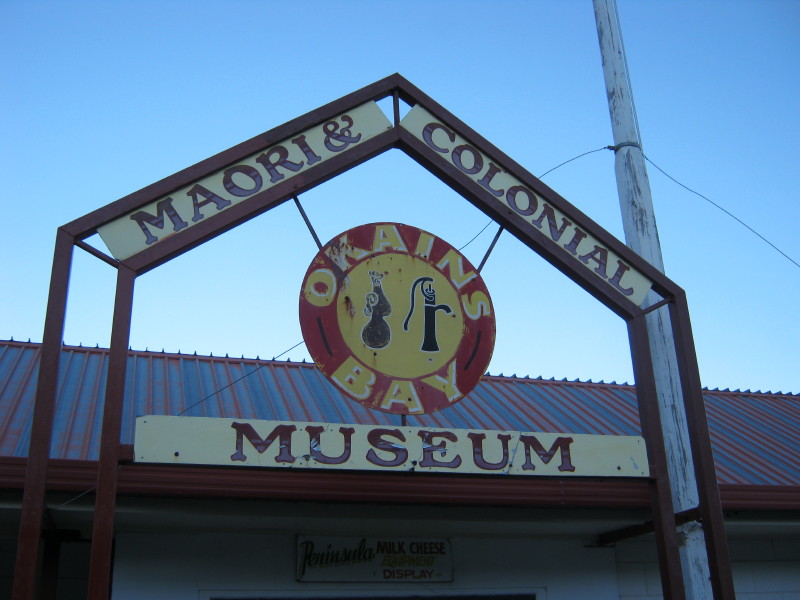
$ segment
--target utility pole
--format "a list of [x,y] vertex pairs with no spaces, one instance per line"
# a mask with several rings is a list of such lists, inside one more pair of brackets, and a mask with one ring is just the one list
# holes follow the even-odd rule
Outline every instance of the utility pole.
[[[642,146],[637,123],[615,0],[593,0],[614,140],[616,178],[627,245],[663,273],[664,267]],[[699,506],[699,497],[690,447],[689,436],[669,314],[665,306],[648,313],[646,320],[651,349],[660,412],[667,455],[672,501],[677,512],[689,511]],[[704,531],[696,520],[679,526],[681,566],[687,598],[704,599],[713,597]],[[646,300],[646,306],[654,304],[658,299],[651,291],[652,297]]]

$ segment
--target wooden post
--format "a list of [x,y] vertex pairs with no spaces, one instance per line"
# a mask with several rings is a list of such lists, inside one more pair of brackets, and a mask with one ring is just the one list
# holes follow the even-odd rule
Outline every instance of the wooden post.
[[136,273],[120,265],[118,273],[104,406],[95,506],[87,599],[92,600],[107,600],[110,594],[115,504],[116,500],[121,429],[133,296]]
[[47,475],[57,392],[58,375],[65,320],[74,238],[60,228],[57,233],[38,377],[22,505],[12,597],[16,600],[33,600],[36,594],[40,543],[44,513]]
[[670,600],[683,600],[688,596],[684,581],[682,564],[675,525],[675,511],[670,492],[668,467],[667,446],[663,433],[657,397],[654,363],[650,354],[650,341],[645,315],[628,322],[629,339],[632,352],[639,414],[642,432],[647,444],[647,451],[650,470],[650,486],[652,511],[663,597]]
[[[593,0],[614,139],[616,177],[627,245],[663,273],[664,267],[642,147],[637,125],[615,0]],[[655,375],[664,439],[666,444],[671,492],[675,510],[681,512],[698,507],[700,503],[684,403],[683,391],[668,308],[662,307],[646,314],[646,320]],[[684,541],[680,547],[682,569],[687,596],[691,598],[712,598],[711,576],[704,531],[698,522],[692,521],[678,527]],[[718,598],[728,596],[719,592],[729,587],[717,584],[712,587]],[[660,298],[652,292],[645,305],[655,304]],[[715,569],[715,576],[719,576],[719,569]]]

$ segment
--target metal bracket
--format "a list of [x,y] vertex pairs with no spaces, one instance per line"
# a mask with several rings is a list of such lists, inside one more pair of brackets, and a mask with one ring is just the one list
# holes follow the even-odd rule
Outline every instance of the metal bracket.
[[612,150],[616,153],[620,149],[624,147],[633,147],[637,148],[641,151],[642,149],[640,144],[636,142],[622,142],[616,145],[607,146],[608,149]]
[[322,250],[322,245],[312,225],[299,200],[296,195],[293,199],[314,240],[317,245],[319,250]]
[[647,314],[656,310],[662,307],[671,303],[672,299],[668,297],[667,299],[663,299],[642,310],[643,314]]
[[[652,519],[643,523],[623,528],[598,535],[595,542],[596,546],[607,546],[623,540],[654,532],[654,524]],[[674,515],[676,527],[694,521],[701,522],[701,516],[699,507],[696,507],[679,512]]]
[[488,258],[496,244],[500,236],[504,230],[504,226],[500,226],[491,243],[486,253],[477,269],[478,272],[480,273]]

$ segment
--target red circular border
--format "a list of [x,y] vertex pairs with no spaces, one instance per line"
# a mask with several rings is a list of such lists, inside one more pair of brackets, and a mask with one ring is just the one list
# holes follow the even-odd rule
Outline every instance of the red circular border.
[[[398,223],[373,223],[353,228],[335,237],[318,252],[305,274],[300,293],[299,312],[303,337],[313,360],[324,375],[344,394],[368,408],[395,414],[421,414],[434,412],[450,406],[468,394],[479,382],[491,359],[495,340],[495,326],[494,311],[489,293],[480,275],[472,264],[452,246],[443,240],[421,229]],[[464,310],[464,331],[452,359],[438,370],[417,378],[400,378],[380,372],[363,364],[349,348],[340,330],[337,313],[341,283],[349,272],[364,260],[388,253],[408,254],[429,263],[433,269],[444,272],[436,266],[450,251],[460,256],[464,274],[474,270],[476,276],[456,290],[460,298],[470,297],[477,292],[482,293],[488,302],[489,312],[482,311],[477,319],[470,319]],[[348,256],[346,268],[342,269],[330,258],[329,254],[341,254],[348,249],[342,247],[343,239],[351,248],[372,249],[376,227],[395,227],[408,251],[402,252],[389,248],[370,253],[358,259]],[[331,377],[350,356],[367,372],[374,373],[375,380],[368,398],[358,398]],[[332,270],[337,280],[337,287],[333,301],[326,306],[316,306],[307,300],[304,293],[309,276],[320,268]],[[379,406],[394,380],[412,381],[423,410],[412,412],[402,404],[394,402],[388,410]],[[451,400],[443,390],[422,380],[437,375],[449,380],[453,374],[459,395]],[[424,234],[434,239],[428,256],[413,254],[420,238]],[[456,365],[454,373],[448,372],[454,359]]]

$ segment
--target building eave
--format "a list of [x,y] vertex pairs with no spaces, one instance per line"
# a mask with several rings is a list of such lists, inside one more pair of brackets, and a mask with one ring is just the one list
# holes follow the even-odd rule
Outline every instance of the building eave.
[[[128,464],[122,463],[119,472],[119,493],[125,495],[212,498],[238,498],[292,501],[343,502],[364,502],[406,504],[486,505],[523,507],[644,508],[649,506],[649,479],[630,479],[469,476],[409,473],[338,472],[305,470]],[[800,486],[726,485],[719,486],[723,510],[752,511],[800,511]],[[96,482],[97,461],[52,459],[48,470],[47,487],[52,491],[81,493],[91,489]],[[27,459],[15,457],[0,457],[0,489],[22,490]]]

